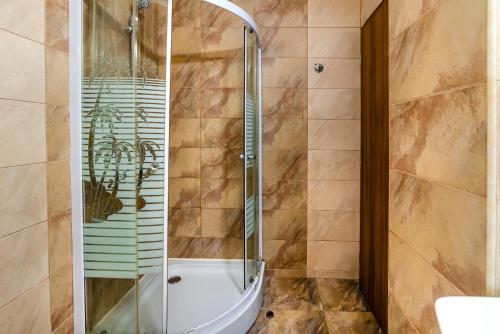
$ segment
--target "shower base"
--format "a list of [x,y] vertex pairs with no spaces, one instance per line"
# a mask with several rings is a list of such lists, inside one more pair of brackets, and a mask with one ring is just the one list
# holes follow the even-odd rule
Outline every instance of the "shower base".
[[[169,259],[168,276],[175,281],[181,278],[177,283],[168,283],[168,316],[167,320],[168,334],[192,333],[197,334],[244,334],[250,328],[257,317],[262,303],[263,289],[263,274],[261,274],[247,290],[243,290],[243,260],[213,260]],[[139,314],[141,326],[140,333],[155,334],[161,334],[161,319],[151,317],[162,307],[162,274],[147,274],[140,280],[140,291]],[[132,334],[136,333],[135,327],[136,319],[131,317],[135,312],[135,294],[131,292],[123,297],[120,301],[99,323],[92,333],[128,333]],[[260,272],[264,274],[264,261]]]

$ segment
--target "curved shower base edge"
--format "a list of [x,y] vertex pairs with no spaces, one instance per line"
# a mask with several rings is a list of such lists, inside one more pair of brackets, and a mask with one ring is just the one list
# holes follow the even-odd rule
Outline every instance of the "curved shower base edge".
[[186,333],[201,334],[234,334],[238,333],[245,334],[252,326],[259,314],[263,301],[264,280],[265,276],[265,262],[262,261],[259,275],[250,288],[246,292],[240,301],[228,311],[215,319],[205,324]]

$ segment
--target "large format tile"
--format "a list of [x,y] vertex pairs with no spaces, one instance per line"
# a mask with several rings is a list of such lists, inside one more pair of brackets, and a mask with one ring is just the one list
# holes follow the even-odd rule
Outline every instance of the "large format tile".
[[306,88],[267,88],[263,90],[262,112],[264,116],[276,118],[307,118],[308,104],[308,92]]
[[285,269],[304,270],[306,269],[307,253],[307,241],[285,240],[264,240],[264,258],[266,261],[266,268],[271,269]]
[[308,89],[308,115],[309,119],[346,120],[360,119],[361,109],[361,93],[359,89]]
[[486,1],[448,0],[443,2],[390,42],[389,47],[389,78],[391,83],[390,96],[391,103],[395,103],[408,100],[442,91],[476,83],[483,82],[486,78]]
[[360,28],[308,28],[308,56],[313,57],[349,58],[361,58],[361,53],[360,48],[361,44],[360,39]]
[[486,235],[486,199],[482,197],[423,180],[404,174],[392,171],[390,175],[390,195],[389,218],[390,230],[404,241],[430,263],[433,267],[464,292],[473,295],[481,295],[485,294],[486,257],[485,253]]
[[270,277],[266,277],[264,284],[264,299],[262,307],[265,308],[279,309],[296,310],[322,310],[322,306],[318,289],[315,279],[307,278],[292,278]]
[[267,210],[263,212],[263,238],[267,240],[307,240],[307,216],[304,210]]
[[49,276],[48,263],[48,236],[47,223],[44,222],[11,235],[4,237],[0,239],[0,267],[2,280],[0,282],[0,306],[2,306],[18,297],[22,294],[31,289],[37,285]]
[[[43,104],[22,102],[6,100],[0,100],[0,149],[2,153],[0,157],[0,168],[4,167],[42,162],[46,161],[45,113]],[[18,130],[23,129],[23,131]]]
[[265,58],[263,61],[263,87],[268,88],[308,88],[308,67],[307,58]]
[[267,58],[280,57],[284,58],[289,57],[307,57],[308,48],[307,41],[307,28],[263,28],[262,44],[265,49],[263,56]]
[[168,254],[169,258],[201,258],[201,238],[174,237],[168,237]]
[[[2,10],[0,13],[0,28],[21,36],[43,44],[45,40],[45,1],[17,0],[18,1],[4,2]],[[52,2],[49,0],[48,3]]]
[[319,149],[342,150],[360,150],[361,146],[361,126],[359,121],[355,120],[309,120],[308,125],[308,145],[309,149]]
[[329,332],[337,334],[377,334],[381,333],[378,325],[374,317],[371,312],[325,312],[326,321],[328,325]]
[[359,211],[360,191],[360,181],[321,181],[309,180],[308,185],[308,210],[327,210],[350,211]]
[[480,85],[412,101],[392,106],[390,112],[390,162],[391,168],[432,180],[484,196],[486,195],[486,164],[487,128],[486,85]]
[[308,23],[307,6],[308,0],[256,0],[255,13],[255,17],[260,27],[307,27]]
[[0,29],[0,75],[2,79],[0,82],[0,98],[34,102],[45,103],[45,47],[37,43],[20,37]]
[[200,219],[201,212],[200,208],[169,208],[169,217],[168,232],[169,236],[176,237],[201,237],[201,217]]
[[0,186],[2,190],[0,193],[0,237],[10,234],[46,220],[47,220],[47,193],[46,170],[45,164],[38,164],[16,167],[4,168],[0,169]]
[[0,324],[2,324],[2,332],[7,333],[17,333],[30,334],[51,333],[50,310],[49,287],[48,279],[44,281],[28,292],[10,303],[0,308]]
[[200,208],[200,179],[196,178],[170,178],[169,183],[169,206],[179,208]]
[[400,333],[415,334],[419,334],[418,332],[411,323],[406,317],[401,308],[396,301],[389,291],[388,304],[388,333]]
[[[442,0],[415,0],[411,1],[401,0],[393,0],[389,2],[389,35],[390,39],[394,38],[421,18],[421,16],[433,9],[436,5],[442,2]],[[377,0],[369,0],[372,2],[379,1]]]
[[243,259],[244,255],[244,243],[243,239],[231,238],[201,238],[201,253],[203,258],[214,259]]
[[242,31],[241,27],[233,28],[225,26],[218,27],[206,27],[201,30],[201,50],[204,57],[214,58],[225,57],[233,58],[243,54],[243,47],[244,42],[242,36]]
[[243,119],[232,119],[210,118],[201,118],[201,147],[206,148],[239,148],[243,147]]
[[262,145],[264,148],[285,149],[290,149],[307,148],[307,120],[303,119],[285,119],[264,117],[263,124]]
[[196,148],[200,147],[200,118],[174,118],[170,120],[170,147]]
[[266,150],[263,151],[263,177],[269,179],[290,179],[305,180],[307,177],[307,150]]
[[232,178],[243,179],[243,163],[240,158],[243,150],[242,148],[201,148],[201,176],[205,178]]
[[213,88],[211,89],[203,89],[201,92],[200,102],[201,108],[201,116],[208,118],[242,118],[244,110],[242,106],[243,96],[243,89],[239,88]]
[[265,315],[268,310],[266,309],[262,309],[258,317],[256,322],[246,334],[280,334],[284,333],[291,334],[329,334],[327,323],[323,312],[315,310],[300,311],[294,310],[280,310],[273,311],[275,316],[271,319],[266,319]]
[[[361,72],[360,59],[348,59],[324,58],[311,58],[308,59],[308,88],[318,88],[323,89],[330,88],[359,89],[361,86]],[[313,70],[315,63],[320,63],[324,65],[324,70],[320,74]]]
[[360,0],[309,0],[308,3],[309,27],[360,27]]
[[244,211],[241,209],[213,209],[203,208],[201,211],[201,235],[205,238],[243,238],[244,216]]
[[353,211],[308,211],[307,224],[307,236],[308,240],[325,241],[359,241],[360,233],[360,216],[359,212]]
[[308,174],[308,179],[313,180],[322,180],[326,181],[341,180],[360,180],[360,151],[354,151],[322,150],[308,150],[308,166],[307,170]]
[[243,50],[234,57],[229,57],[225,55],[217,56],[217,54],[204,54],[205,57],[201,59],[200,78],[200,85],[204,88],[243,88],[244,80],[243,81],[244,71]]
[[434,303],[438,298],[446,296],[460,296],[464,293],[448,282],[444,277],[434,270],[432,266],[416,254],[390,232],[389,239],[389,289],[399,305],[404,308],[404,312],[410,320],[417,328],[418,332],[431,334],[440,333],[437,322],[434,307]]
[[170,148],[169,155],[169,176],[171,177],[200,178],[200,154],[201,156],[200,148]]
[[287,180],[264,180],[263,185],[263,209],[266,210],[286,209],[295,210],[304,210],[307,206],[307,185],[305,181]]
[[324,311],[335,311],[358,312],[363,312],[369,310],[359,288],[359,283],[357,280],[337,279],[316,279],[320,297]]
[[201,178],[201,207],[206,208],[242,208],[243,204],[243,191],[244,185],[242,179],[209,179]]
[[[319,270],[324,271],[328,270],[333,271],[341,271],[351,273],[359,272],[359,242],[353,242],[321,241],[308,241],[307,248],[307,270]],[[328,257],[324,255],[328,253]]]

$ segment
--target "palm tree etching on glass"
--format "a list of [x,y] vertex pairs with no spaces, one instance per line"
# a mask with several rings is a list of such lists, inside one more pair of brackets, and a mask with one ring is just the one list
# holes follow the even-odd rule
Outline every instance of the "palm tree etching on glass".
[[[124,162],[131,163],[136,163],[136,209],[140,210],[146,206],[146,201],[140,194],[143,182],[147,178],[153,175],[159,167],[156,150],[161,149],[158,144],[150,140],[142,140],[134,127],[135,140],[124,140],[119,138],[115,126],[123,122],[124,114],[120,109],[120,105],[116,103],[103,102],[103,96],[112,94],[115,87],[109,81],[123,78],[133,79],[134,72],[138,74],[135,78],[145,84],[146,78],[152,74],[156,75],[156,64],[146,61],[133,67],[127,58],[113,58],[106,56],[95,60],[89,70],[88,86],[97,85],[97,94],[92,108],[85,114],[85,118],[90,121],[87,143],[87,156],[89,180],[83,180],[85,203],[84,214],[86,223],[99,223],[123,209],[123,202],[118,196],[121,182],[126,178],[126,171],[122,167]],[[136,103],[134,107],[134,124],[143,123],[147,126],[148,122],[148,114],[144,107]],[[152,159],[152,163],[146,169],[146,160],[149,155]]]

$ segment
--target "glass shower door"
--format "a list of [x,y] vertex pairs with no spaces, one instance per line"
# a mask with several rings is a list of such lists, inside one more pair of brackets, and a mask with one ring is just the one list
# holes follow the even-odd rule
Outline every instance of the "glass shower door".
[[258,198],[259,194],[259,145],[258,141],[259,137],[259,121],[258,117],[259,99],[259,84],[258,51],[256,35],[250,27],[246,26],[244,30],[244,53],[245,61],[244,66],[245,70],[244,99],[244,175],[245,179],[244,200],[244,211],[245,220],[244,239],[245,245],[244,278],[245,288],[252,284],[258,274],[259,262],[259,202]]

